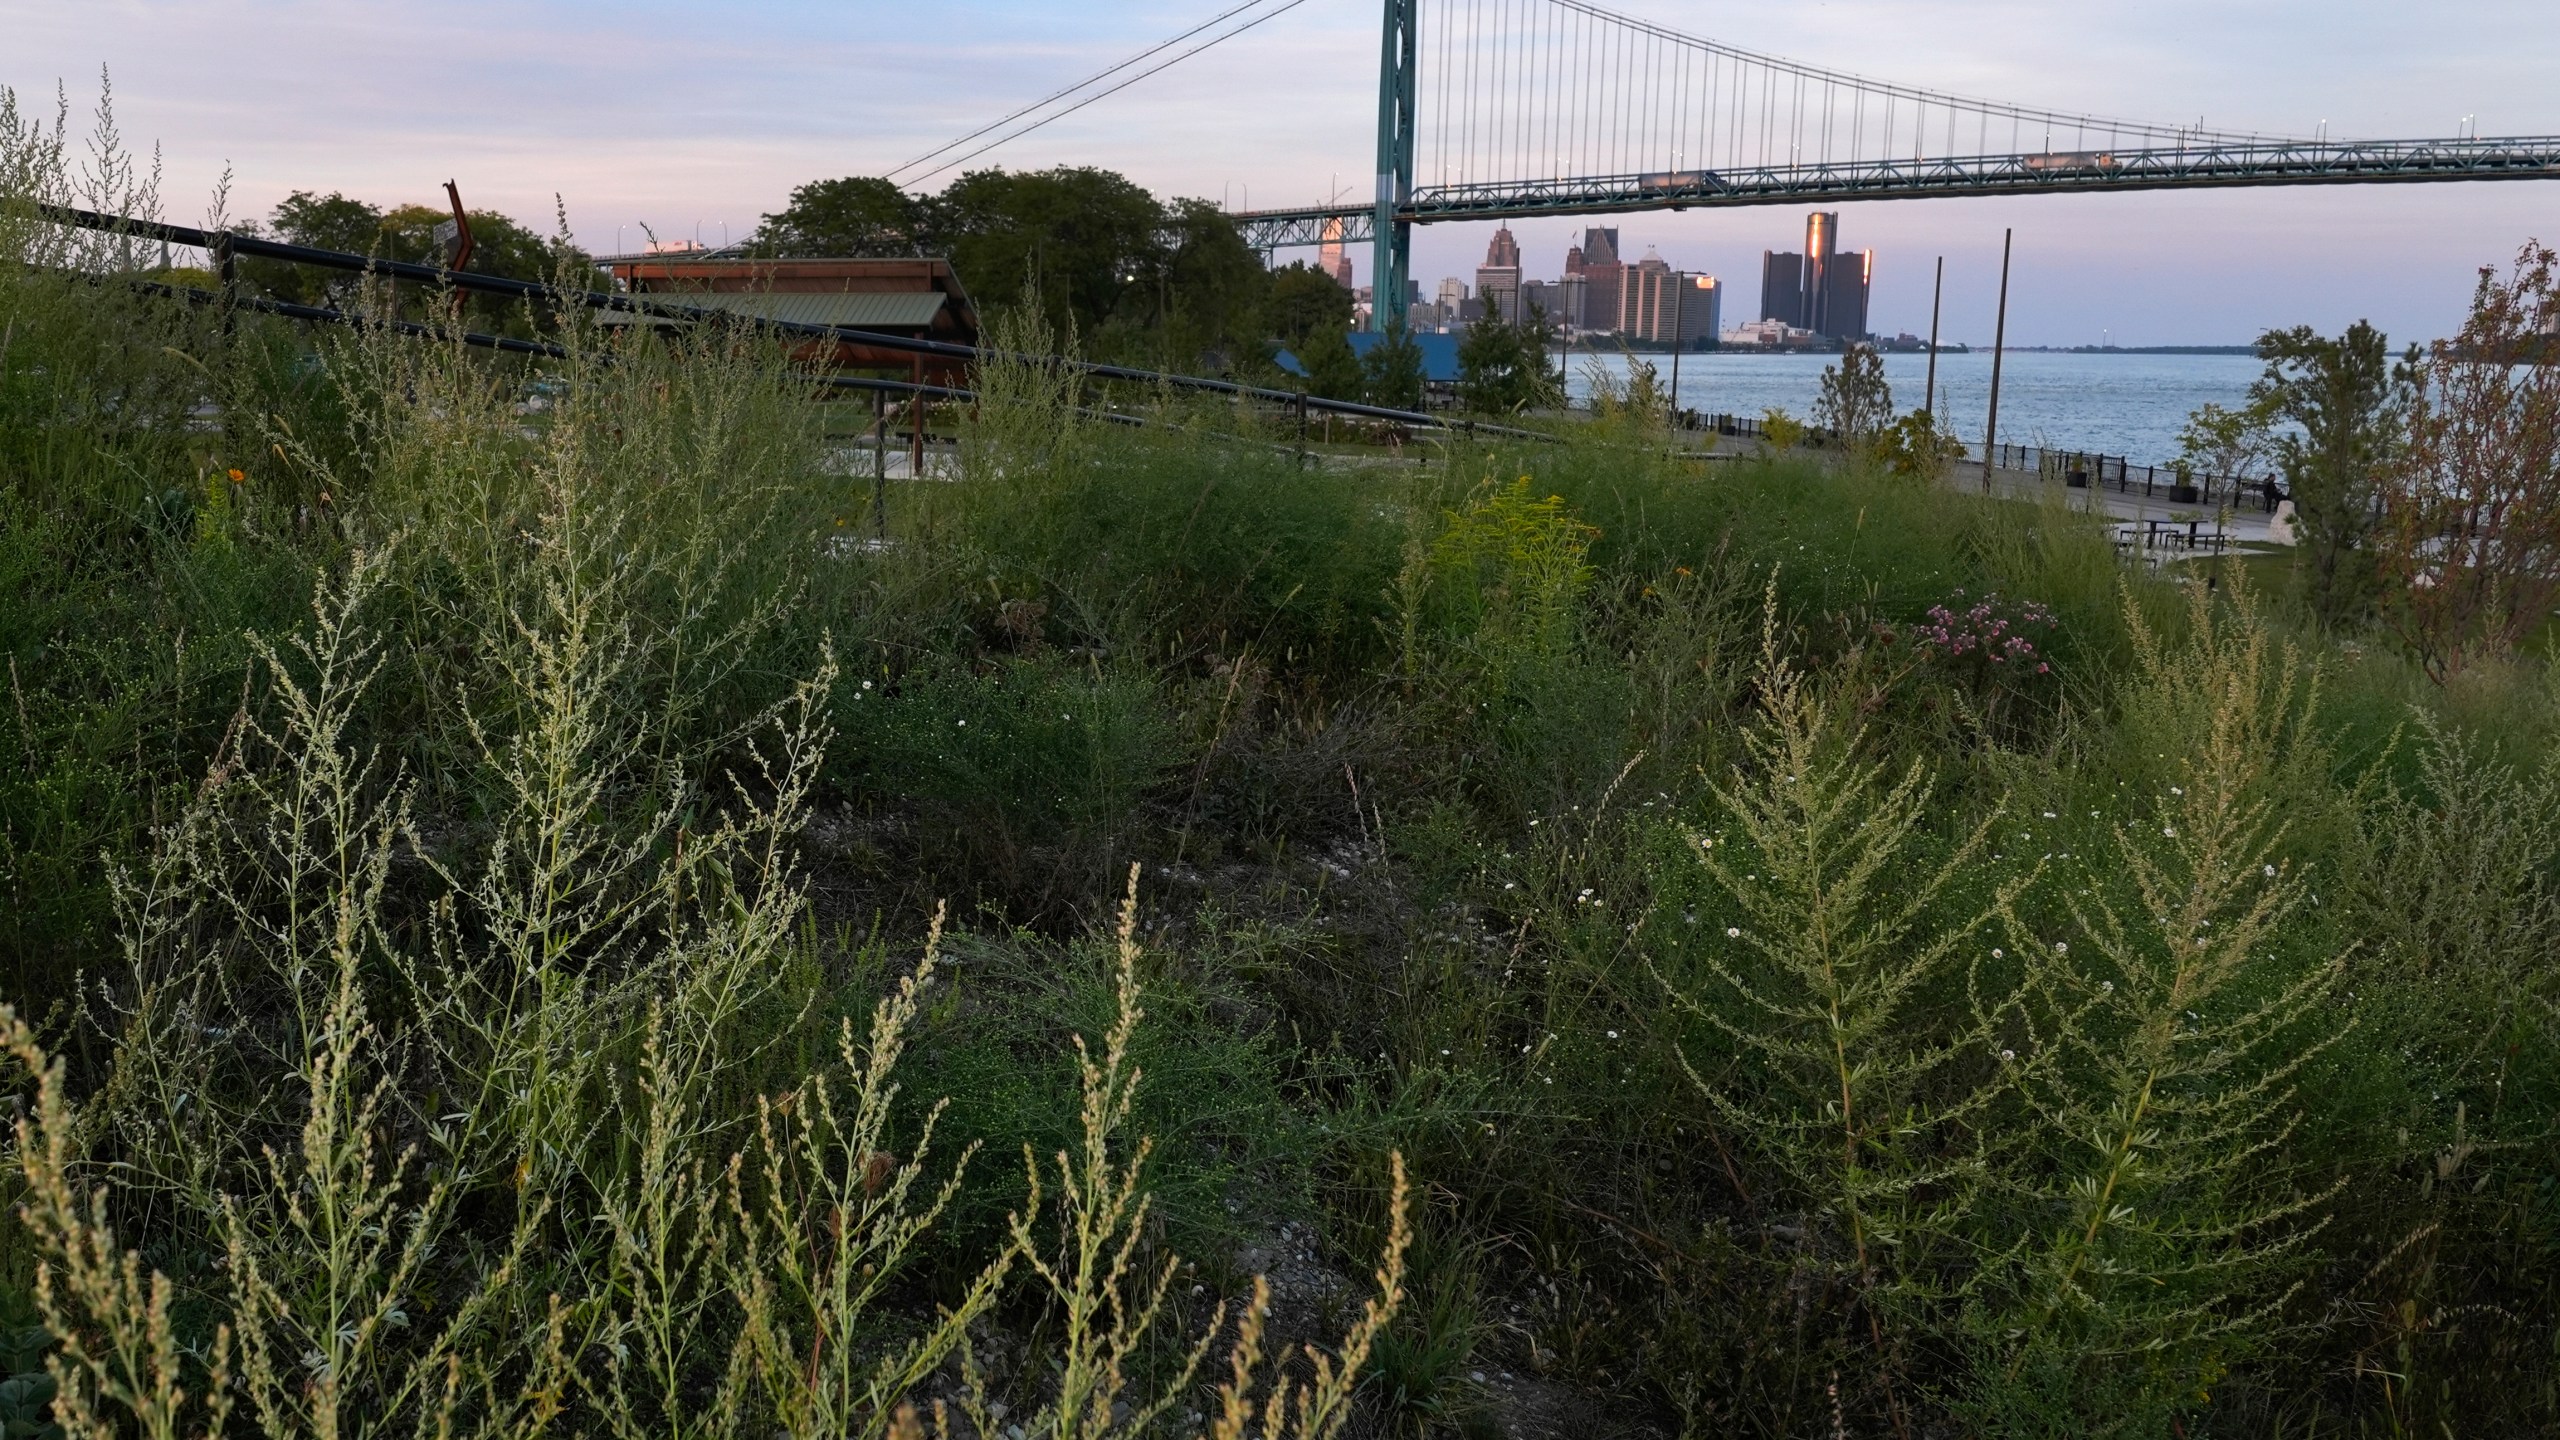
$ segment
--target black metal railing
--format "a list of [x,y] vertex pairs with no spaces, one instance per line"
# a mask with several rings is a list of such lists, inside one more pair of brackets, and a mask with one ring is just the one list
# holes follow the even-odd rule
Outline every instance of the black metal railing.
[[[689,306],[644,295],[578,289],[299,245],[231,231],[215,231],[46,204],[37,208],[42,219],[68,226],[134,236],[203,250],[212,257],[226,284],[217,297],[228,304],[244,300],[233,274],[236,257],[262,258],[558,306],[577,306],[697,323],[744,325],[775,335],[826,340],[919,357],[971,362],[993,359],[1068,369],[1092,379],[1135,383],[1279,404],[1295,411],[1342,415],[1443,432],[1553,443],[1558,438],[1540,431],[1339,400],[1231,381],[1044,355],[1028,355],[850,327],[775,320]],[[911,382],[877,380],[855,388],[919,389]],[[268,300],[253,308],[284,304]]]

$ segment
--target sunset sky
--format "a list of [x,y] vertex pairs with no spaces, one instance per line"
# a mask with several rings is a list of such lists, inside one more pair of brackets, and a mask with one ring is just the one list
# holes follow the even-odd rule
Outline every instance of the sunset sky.
[[[228,162],[235,214],[261,215],[291,189],[341,190],[383,203],[433,199],[450,176],[470,202],[548,227],[556,194],[588,247],[637,246],[644,225],[663,237],[738,237],[807,179],[882,171],[1226,8],[1219,0],[946,0],[930,5],[779,0],[708,5],[657,0],[446,0],[433,6],[322,0],[1,0],[0,82],[49,115],[59,83],[81,129],[106,67],[126,138],[162,147],[166,214],[193,220]],[[2056,5],[2015,0],[1845,0],[1711,5],[1692,0],[1613,0],[1611,9],[1822,67],[2037,106],[2286,134],[2448,136],[2470,115],[2487,135],[2560,135],[2560,6],[2545,0],[2240,0]],[[1987,342],[2002,226],[2019,232],[2010,335],[2025,344],[2243,343],[2267,325],[2373,320],[2404,340],[2451,328],[2478,264],[2505,259],[2530,235],[2560,243],[2560,181],[1885,203],[1843,207],[1845,244],[1878,251],[1874,327],[1926,330],[1930,257],[1948,256],[1947,334]],[[1309,0],[1263,27],[987,156],[978,164],[1108,166],[1157,191],[1259,206],[1314,203],[1371,183],[1378,18],[1377,0]],[[1646,250],[1729,281],[1728,322],[1757,303],[1758,252],[1795,244],[1804,212],[1772,209],[1616,216],[1630,257]],[[1472,276],[1490,226],[1426,228],[1416,243],[1418,277]],[[1578,220],[1515,224],[1531,275],[1554,275]]]

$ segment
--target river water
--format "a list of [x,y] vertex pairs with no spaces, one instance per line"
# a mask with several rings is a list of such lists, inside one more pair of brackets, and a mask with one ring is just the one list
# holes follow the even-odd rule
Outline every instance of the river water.
[[[2247,355],[2184,355],[2011,352],[2002,363],[2000,441],[2126,457],[2133,465],[2165,464],[2178,454],[2177,433],[2191,411],[2208,402],[2237,407],[2264,366]],[[1678,404],[1699,413],[1756,416],[1771,406],[1808,419],[1819,393],[1820,375],[1838,356],[1706,353],[1681,355]],[[1988,351],[1938,356],[1939,416],[1968,443],[1983,439],[1993,360]],[[1882,359],[1897,411],[1920,407],[1929,358],[1921,354],[1885,354]],[[1578,401],[1589,393],[1585,366],[1595,363],[1622,377],[1628,364],[1624,355],[1576,355],[1567,358],[1568,392]],[[1646,355],[1666,381],[1670,380],[1671,356]]]

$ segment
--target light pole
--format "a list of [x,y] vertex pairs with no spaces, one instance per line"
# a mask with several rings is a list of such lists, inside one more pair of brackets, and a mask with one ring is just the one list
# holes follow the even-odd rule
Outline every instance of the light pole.
[[1671,421],[1675,432],[1681,427],[1680,385],[1681,358],[1685,343],[1685,300],[1689,282],[1687,275],[1675,272],[1675,315],[1672,330],[1673,357],[1670,394]]
[[2002,365],[2005,349],[2005,314],[2013,230],[2004,229],[2003,262],[1995,334],[1995,351],[1984,445],[1983,470],[1983,487],[1986,494],[1991,493],[1996,441],[1996,427]]

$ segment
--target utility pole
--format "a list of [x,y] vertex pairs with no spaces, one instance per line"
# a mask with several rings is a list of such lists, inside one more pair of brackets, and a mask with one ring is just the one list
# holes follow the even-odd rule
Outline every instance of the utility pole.
[[1983,472],[1983,487],[1986,494],[1991,492],[1996,450],[1996,429],[2002,365],[2005,348],[2005,316],[2013,230],[2004,229],[2003,261],[1995,333],[1995,351],[1984,445]]
[[1392,316],[1397,329],[1403,326],[1406,284],[1410,266],[1410,224],[1397,218],[1397,211],[1410,198],[1415,168],[1420,0],[1385,0],[1379,89],[1376,187],[1373,217],[1373,301],[1370,329],[1385,334]]
[[1933,289],[1932,323],[1930,332],[1927,377],[1924,393],[1924,409],[1931,411],[1934,420],[1936,414],[1935,372],[1939,345],[1944,259],[1942,254],[1936,261],[1936,278]]

